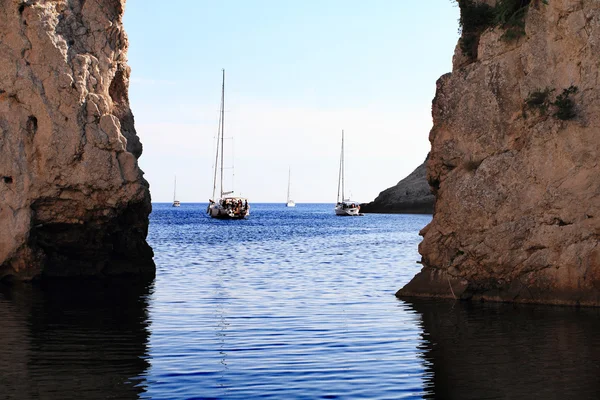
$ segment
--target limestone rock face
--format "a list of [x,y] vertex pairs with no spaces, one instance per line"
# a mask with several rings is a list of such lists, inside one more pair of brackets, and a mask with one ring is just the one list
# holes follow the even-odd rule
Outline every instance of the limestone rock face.
[[433,207],[435,199],[427,182],[426,175],[426,165],[424,162],[410,174],[396,185],[381,192],[374,201],[366,204],[361,204],[361,212],[370,213],[412,213],[429,214],[433,213]]
[[[600,305],[600,61],[600,2],[593,0],[550,0],[547,5],[540,1],[532,1],[525,19],[525,36],[505,41],[502,28],[488,29],[480,37],[476,59],[465,65],[463,60],[455,56],[453,72],[439,78],[433,109],[434,126],[430,133],[432,148],[426,176],[437,197],[433,221],[420,232],[425,237],[419,247],[424,268],[411,282],[398,292],[397,296],[431,296],[579,305]],[[573,85],[579,91],[569,96],[574,105],[575,118],[562,120],[556,115],[561,109],[556,103],[563,91]],[[547,102],[531,101],[533,95],[549,90]]]
[[129,68],[126,63],[127,40],[122,23],[125,0],[86,1],[82,0],[0,0],[0,136],[0,279],[8,277],[25,280],[48,276],[89,276],[121,274],[153,274],[152,250],[145,241],[151,207],[148,185],[137,163],[142,148],[135,131],[128,99]]

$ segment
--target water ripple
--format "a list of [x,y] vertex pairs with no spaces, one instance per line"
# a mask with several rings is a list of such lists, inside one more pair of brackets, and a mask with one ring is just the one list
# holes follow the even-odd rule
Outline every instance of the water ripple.
[[302,205],[290,210],[277,205],[257,205],[248,221],[217,221],[196,216],[201,207],[188,206],[177,209],[158,206],[153,213],[150,239],[155,250],[158,268],[157,289],[151,307],[153,334],[150,341],[152,364],[148,379],[161,385],[148,384],[146,396],[153,398],[171,398],[175,392],[180,398],[336,398],[414,398],[422,393],[423,361],[415,356],[414,345],[419,336],[414,313],[399,314],[394,292],[418,270],[416,246],[419,240],[418,232],[429,220],[430,216],[370,216],[359,218],[337,218],[329,206]]

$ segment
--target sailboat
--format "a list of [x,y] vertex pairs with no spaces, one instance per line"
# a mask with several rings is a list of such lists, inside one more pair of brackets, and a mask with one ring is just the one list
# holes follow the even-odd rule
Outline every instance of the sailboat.
[[[214,174],[213,189],[212,197],[209,201],[209,205],[207,211],[210,217],[221,219],[243,219],[248,216],[250,207],[246,198],[233,195],[233,191],[225,191],[223,183],[224,157],[224,121],[225,77],[225,71],[223,68],[222,73],[222,92],[220,110],[219,125],[217,139]],[[217,184],[217,171],[220,170],[220,198],[215,200]],[[220,168],[216,167],[220,164]]]
[[179,200],[176,200],[176,177],[175,175],[174,188],[174,201],[173,199],[172,207],[180,207],[180,205],[181,205]]
[[289,169],[288,178],[288,183],[287,198],[286,207],[295,207],[296,204],[295,203],[290,197],[290,191],[291,173],[291,168]]
[[360,207],[359,203],[345,198],[344,175],[344,132],[342,129],[342,142],[341,147],[340,162],[338,182],[338,187],[337,202],[335,208],[335,214],[339,216],[356,216],[360,215],[359,213]]

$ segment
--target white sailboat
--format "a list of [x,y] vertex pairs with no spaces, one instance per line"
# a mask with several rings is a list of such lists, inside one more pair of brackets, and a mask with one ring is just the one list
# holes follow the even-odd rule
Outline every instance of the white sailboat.
[[174,186],[174,197],[172,205],[172,207],[180,207],[180,201],[176,199],[176,177],[175,175]]
[[[219,126],[217,140],[212,198],[209,200],[209,204],[207,211],[210,217],[221,219],[243,219],[248,216],[250,207],[246,198],[233,195],[233,191],[225,191],[223,183],[224,157],[224,110],[225,88],[225,72],[223,68],[222,73],[222,93],[220,109]],[[217,184],[217,170],[220,170],[220,198],[215,200]],[[216,167],[220,164],[220,168]]]
[[287,198],[286,207],[295,207],[296,205],[294,201],[290,198],[290,191],[291,173],[291,168],[289,169],[288,178],[288,183]]
[[344,175],[344,132],[342,129],[342,139],[340,160],[340,164],[338,182],[338,187],[337,202],[335,208],[335,214],[339,216],[358,216],[359,214],[360,207],[359,203],[345,198]]

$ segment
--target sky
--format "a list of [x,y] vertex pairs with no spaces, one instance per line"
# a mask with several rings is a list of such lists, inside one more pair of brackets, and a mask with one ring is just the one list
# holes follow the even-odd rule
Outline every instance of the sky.
[[149,183],[153,202],[171,202],[173,198],[175,175],[177,179],[177,198],[182,202],[206,202],[212,195],[215,147],[221,92],[221,70],[225,68],[225,190],[233,190],[254,202],[286,202],[289,169],[291,169],[291,197],[297,202],[335,203],[337,192],[341,131],[345,132],[346,196],[361,202],[371,201],[382,191],[394,185],[422,163],[430,148],[428,135],[432,125],[431,106],[437,78],[451,70],[452,57],[458,37],[459,10],[451,0],[410,1],[406,0],[181,0],[167,3],[162,0],[127,0],[124,21],[129,40],[128,62],[131,68],[130,101],[138,134],[145,148],[139,163]]

